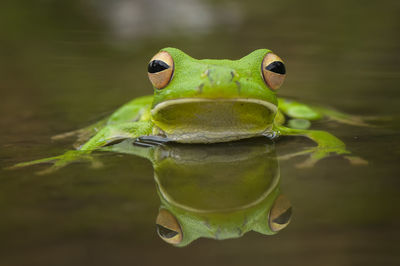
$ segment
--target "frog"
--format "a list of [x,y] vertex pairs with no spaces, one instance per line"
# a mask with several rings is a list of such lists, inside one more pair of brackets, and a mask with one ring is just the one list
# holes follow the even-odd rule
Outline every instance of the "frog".
[[271,236],[279,233],[290,224],[292,217],[292,205],[288,197],[282,192],[279,163],[274,143],[259,137],[232,142],[226,142],[210,144],[193,144],[189,145],[172,142],[160,144],[145,144],[129,139],[117,144],[101,148],[102,151],[133,155],[147,159],[152,163],[156,188],[160,203],[158,213],[155,218],[155,229],[159,237],[167,243],[175,247],[184,247],[201,238],[218,240],[235,239],[243,237],[246,233],[253,231],[265,236]]
[[310,167],[320,160],[334,154],[342,155],[351,161],[356,161],[342,141],[327,131],[309,129],[311,122],[323,119],[329,119],[353,125],[364,125],[364,121],[358,117],[349,115],[332,109],[314,106],[284,98],[278,98],[277,92],[284,82],[286,75],[286,67],[284,61],[269,49],[258,49],[237,60],[221,59],[196,59],[176,48],[168,47],[162,49],[152,57],[147,67],[147,74],[153,88],[153,95],[138,97],[125,104],[109,116],[96,123],[81,129],[54,136],[54,140],[75,136],[77,140],[73,146],[76,150],[70,150],[61,155],[17,164],[11,168],[16,168],[43,163],[52,163],[50,167],[41,172],[49,173],[76,161],[89,161],[97,165],[91,154],[103,147],[115,144],[126,139],[135,139],[144,143],[163,142],[169,141],[188,144],[229,142],[262,136],[269,139],[276,140],[283,136],[302,136],[311,139],[316,145],[295,153],[291,156],[308,155],[302,166]]

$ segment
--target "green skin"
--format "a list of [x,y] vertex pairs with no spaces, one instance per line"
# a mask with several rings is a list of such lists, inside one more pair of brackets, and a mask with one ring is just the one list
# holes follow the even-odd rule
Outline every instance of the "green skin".
[[[54,140],[75,135],[79,138],[75,144],[76,150],[69,151],[62,155],[24,163],[16,164],[14,168],[41,163],[53,162],[52,167],[41,172],[48,173],[77,160],[84,160],[93,161],[90,153],[103,147],[128,138],[133,139],[144,136],[156,136],[183,143],[205,143],[226,142],[260,136],[266,136],[270,138],[289,135],[294,136],[304,136],[313,140],[318,145],[292,155],[310,154],[310,158],[301,166],[311,166],[316,162],[332,153],[341,154],[350,154],[343,142],[328,132],[313,130],[307,130],[310,121],[328,118],[341,122],[356,125],[364,125],[363,121],[358,118],[328,109],[310,106],[297,102],[284,99],[278,99],[275,92],[268,87],[264,81],[261,72],[261,63],[266,54],[272,51],[265,49],[259,49],[238,60],[197,60],[174,48],[165,48],[160,51],[167,51],[172,57],[174,61],[174,71],[173,76],[168,85],[162,89],[154,89],[154,95],[137,98],[124,105],[108,117],[95,124],[79,130],[55,136]],[[288,126],[284,126],[286,117],[290,118]]]
[[[279,183],[280,179],[279,165],[275,152],[274,145],[263,139],[258,139],[236,142],[234,146],[227,143],[215,145],[186,145],[174,143],[163,145],[157,145],[145,148],[134,145],[132,140],[126,140],[121,143],[103,148],[104,151],[132,154],[148,159],[152,162],[154,170],[154,176],[161,203],[160,209],[168,210],[177,220],[181,229],[182,241],[174,245],[180,247],[184,246],[201,237],[217,239],[239,238],[249,231],[255,231],[265,235],[272,235],[278,232],[271,227],[270,211],[277,199],[281,194]],[[290,221],[290,217],[285,222],[285,227]]]

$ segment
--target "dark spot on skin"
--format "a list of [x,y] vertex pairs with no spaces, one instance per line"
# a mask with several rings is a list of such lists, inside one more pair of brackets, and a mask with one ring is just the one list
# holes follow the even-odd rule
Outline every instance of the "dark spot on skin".
[[126,139],[127,138],[123,138],[119,139],[110,140],[102,147],[105,147],[113,145],[120,143]]
[[160,236],[164,238],[168,239],[172,238],[178,234],[178,232],[172,230],[162,226],[158,224],[156,224],[157,231]]
[[234,72],[232,71],[230,72],[231,76],[231,80],[229,81],[233,81],[233,80],[235,76]]
[[242,232],[241,228],[237,227],[238,235],[239,236],[243,235],[242,234]]
[[275,61],[266,66],[266,70],[279,74],[283,74],[282,75],[286,73],[285,65],[281,62],[279,61]]
[[292,207],[289,208],[283,213],[278,217],[273,220],[274,224],[275,223],[283,225],[281,224],[287,224],[291,217],[292,213]]
[[160,72],[164,70],[169,68],[170,66],[166,63],[164,61],[158,60],[153,60],[149,63],[148,68],[148,72],[151,73],[155,73]]
[[241,83],[239,81],[235,81],[235,82],[237,86],[239,96],[241,92]]
[[200,95],[202,92],[202,90],[204,86],[204,83],[200,84],[197,88],[197,89]]

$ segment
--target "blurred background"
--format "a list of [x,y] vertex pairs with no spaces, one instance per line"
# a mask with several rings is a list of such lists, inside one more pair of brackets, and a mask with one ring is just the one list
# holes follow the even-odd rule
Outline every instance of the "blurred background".
[[[271,237],[250,233],[240,239],[224,241],[201,239],[184,249],[172,248],[157,237],[154,227],[159,201],[154,186],[152,166],[145,160],[131,156],[105,155],[103,170],[92,170],[84,164],[73,165],[51,176],[35,176],[32,172],[38,168],[15,171],[0,170],[0,265],[153,265],[157,264],[228,265],[254,264],[259,265],[399,265],[399,193],[400,125],[399,121],[400,73],[400,2],[395,0],[367,1],[346,0],[328,1],[262,0],[233,1],[217,0],[65,0],[3,0],[0,5],[0,167],[61,153],[70,147],[71,141],[50,142],[51,135],[83,127],[109,114],[119,106],[135,97],[153,93],[146,74],[148,61],[159,49],[169,46],[179,48],[195,58],[239,59],[257,48],[270,48],[285,61],[288,75],[278,95],[328,106],[357,115],[385,117],[378,127],[362,128],[320,123],[316,127],[331,131],[343,139],[353,151],[370,162],[368,166],[356,167],[337,157],[325,160],[312,169],[298,171],[291,160],[281,163],[282,188],[292,200],[296,214],[291,225],[279,235]],[[283,142],[276,147],[278,153],[284,153],[301,144],[302,139]]]

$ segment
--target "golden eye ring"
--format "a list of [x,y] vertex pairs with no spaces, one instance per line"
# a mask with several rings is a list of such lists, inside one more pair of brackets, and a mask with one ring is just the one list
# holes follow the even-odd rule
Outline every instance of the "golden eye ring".
[[278,196],[273,205],[270,211],[268,218],[268,222],[270,227],[273,232],[277,232],[281,230],[287,226],[290,222],[292,213],[292,207],[290,202],[286,196],[282,195],[281,195],[279,196]]
[[262,62],[262,75],[265,82],[270,89],[275,90],[276,90],[282,85],[286,75],[286,69],[284,63],[281,58],[279,58],[276,54],[272,53],[268,53],[264,58]]
[[162,51],[153,56],[148,65],[148,76],[150,81],[154,87],[158,89],[162,89],[166,87],[172,78],[174,70],[174,62],[170,54],[166,51]]
[[175,216],[171,214],[168,210],[164,209],[160,209],[159,213],[156,220],[157,233],[160,237],[162,239],[166,242],[170,244],[178,244],[182,241],[183,237],[183,234],[179,223],[175,217]]

